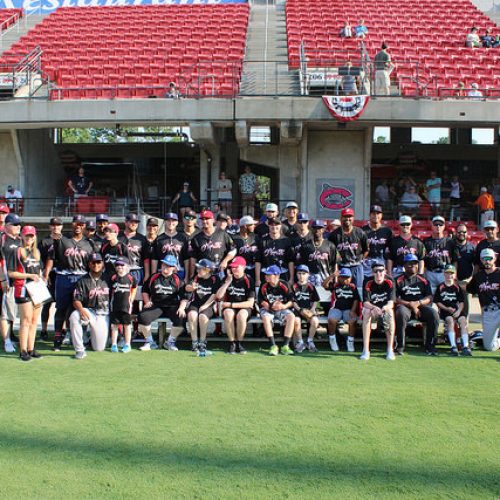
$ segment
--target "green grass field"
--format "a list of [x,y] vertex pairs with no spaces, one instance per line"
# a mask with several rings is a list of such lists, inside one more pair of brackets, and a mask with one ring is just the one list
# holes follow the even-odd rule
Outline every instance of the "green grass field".
[[56,354],[44,349],[45,359],[23,364],[13,355],[0,355],[2,377],[0,469],[0,496],[6,498],[324,498],[395,497],[500,498],[499,381],[500,355],[476,351],[473,358],[426,358],[417,349],[391,363],[382,358],[384,353],[375,351],[367,364],[358,360],[356,354],[321,352],[311,355],[271,358],[258,349],[245,356],[230,356],[218,350],[213,357],[197,358],[189,352],[134,352],[129,355],[91,352],[85,360],[75,362],[69,349]]

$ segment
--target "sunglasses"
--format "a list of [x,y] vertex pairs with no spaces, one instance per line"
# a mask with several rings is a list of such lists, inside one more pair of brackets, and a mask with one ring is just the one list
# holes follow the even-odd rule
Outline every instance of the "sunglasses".
[[495,229],[496,228],[489,227],[487,228],[485,228],[484,231],[494,231]]
[[194,216],[185,216],[184,219],[187,220],[194,220],[197,218]]
[[409,223],[401,223],[400,226],[404,227],[407,226],[405,227],[410,226],[412,225]]
[[377,269],[372,271],[375,273],[382,273],[386,270],[384,269]]
[[467,231],[457,231],[457,234],[467,234]]
[[405,265],[408,266],[417,266],[418,264],[418,262],[412,261],[408,262],[406,262]]
[[90,265],[98,265],[103,264],[103,261],[92,261],[91,260]]
[[493,261],[493,258],[491,257],[485,257],[480,260],[482,260],[486,262]]
[[305,271],[297,271],[297,274],[307,274],[307,272]]
[[445,225],[442,223],[433,223],[433,226],[438,226],[436,227],[443,226]]
[[301,220],[297,222],[300,224],[306,224],[310,221],[305,220]]

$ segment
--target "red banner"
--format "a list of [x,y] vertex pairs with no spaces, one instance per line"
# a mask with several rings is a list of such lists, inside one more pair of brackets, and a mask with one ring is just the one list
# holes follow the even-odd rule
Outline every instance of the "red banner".
[[341,122],[345,122],[357,120],[361,115],[365,109],[369,101],[370,97],[369,95],[358,95],[354,96],[323,96],[323,101],[334,118]]

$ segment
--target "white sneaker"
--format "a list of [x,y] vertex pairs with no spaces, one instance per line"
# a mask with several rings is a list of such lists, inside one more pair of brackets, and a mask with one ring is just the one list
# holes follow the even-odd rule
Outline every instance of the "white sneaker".
[[337,337],[329,336],[329,340],[330,346],[332,351],[337,352],[339,351],[339,347],[336,338]]
[[16,349],[10,338],[7,338],[4,343],[4,349],[6,353],[12,353],[16,352]]
[[369,360],[370,358],[370,352],[364,352],[364,350],[359,359],[365,361]]
[[173,341],[169,342],[168,340],[164,342],[163,347],[166,351],[167,350],[175,352],[179,350],[175,344],[175,341]]
[[303,341],[299,341],[295,346],[295,351],[298,353],[302,353],[305,349],[305,345]]
[[392,351],[388,351],[386,355],[386,360],[392,361],[395,360],[395,355],[393,351],[391,350]]
[[62,343],[64,345],[70,345],[71,341],[70,333],[68,331],[65,335],[65,336]]
[[347,351],[350,352],[355,352],[354,341],[348,339],[347,342]]
[[139,349],[139,350],[144,351],[156,350],[158,349],[158,345],[154,341],[152,342],[147,342],[142,346]]

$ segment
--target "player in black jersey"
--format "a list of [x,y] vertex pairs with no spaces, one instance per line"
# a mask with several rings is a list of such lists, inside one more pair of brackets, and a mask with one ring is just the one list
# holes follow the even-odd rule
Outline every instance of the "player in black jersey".
[[125,259],[128,263],[129,259],[128,248],[125,244],[118,240],[119,228],[116,224],[112,223],[106,226],[105,231],[106,242],[101,246],[101,254],[103,258],[105,268],[104,271],[108,279],[115,273],[115,262],[119,259]]
[[192,350],[203,355],[207,352],[207,343],[206,339],[209,320],[213,317],[216,294],[221,285],[219,278],[212,274],[217,268],[216,264],[207,259],[201,259],[196,265],[197,273],[191,282],[185,286],[186,295],[180,306],[180,317],[187,316],[192,342]]
[[[298,216],[298,222],[296,226],[297,228],[292,235],[288,235],[290,239],[291,243],[292,254],[295,256],[300,252],[302,247],[313,240],[313,234],[309,228],[309,218],[308,214],[304,213],[300,213]],[[297,263],[296,258],[294,258],[295,265]]]
[[469,348],[469,336],[467,328],[467,319],[464,310],[464,293],[456,281],[456,268],[452,265],[447,265],[444,270],[445,281],[438,286],[434,295],[434,302],[438,307],[440,319],[444,321],[445,325],[445,329],[450,343],[451,349],[450,354],[457,357],[459,353],[456,342],[455,323],[459,325],[463,344],[462,355],[467,356],[471,356],[472,354]]
[[128,259],[130,268],[130,272],[134,277],[140,286],[143,282],[146,269],[150,266],[148,252],[148,245],[145,236],[137,232],[139,221],[139,217],[134,213],[130,213],[126,215],[125,222],[125,227],[124,231],[120,233],[118,238],[120,242],[126,245],[128,252]]
[[[294,336],[295,342],[295,352],[302,353],[305,347],[311,352],[318,352],[314,342],[314,338],[319,324],[319,320],[316,310],[319,299],[318,293],[314,285],[309,282],[309,278],[310,272],[308,266],[302,264],[296,267],[296,274],[297,280],[292,287],[293,299],[292,299],[295,316]],[[304,322],[308,328],[308,335],[305,346],[302,337],[302,322]]]
[[179,232],[185,235],[187,239],[185,254],[189,260],[188,267],[185,271],[187,277],[193,276],[195,272],[194,264],[194,260],[191,259],[192,255],[192,247],[191,243],[194,236],[200,232],[196,224],[197,222],[197,215],[195,211],[187,208],[182,219],[183,225]]
[[217,291],[216,298],[220,303],[225,324],[225,328],[230,344],[228,353],[232,354],[236,353],[245,354],[246,350],[242,344],[247,326],[248,320],[251,316],[255,301],[255,285],[253,279],[245,273],[247,263],[243,257],[237,256],[229,263],[228,274],[221,288]]
[[112,275],[109,281],[110,287],[110,312],[111,334],[111,352],[119,352],[117,343],[119,326],[123,328],[124,344],[122,348],[122,353],[127,353],[131,351],[131,315],[133,302],[134,302],[137,289],[137,283],[134,277],[128,271],[128,266],[126,261],[119,257],[115,262],[115,267],[116,273]]
[[92,239],[94,246],[96,252],[100,252],[101,249],[104,243],[107,241],[106,238],[105,230],[109,223],[109,215],[102,213],[96,215],[95,223],[96,227],[95,233]]
[[235,244],[238,256],[240,256],[246,260],[246,272],[255,282],[255,263],[259,253],[257,242],[257,238],[254,232],[256,222],[251,216],[247,215],[241,218],[239,223],[240,225],[240,231],[232,237]]
[[394,314],[395,292],[395,285],[392,279],[386,275],[386,269],[384,263],[378,262],[372,264],[372,277],[365,281],[363,289],[363,307],[362,314],[363,322],[362,326],[363,334],[363,350],[360,360],[368,360],[370,357],[370,342],[372,321],[376,321],[383,327],[387,340],[387,345],[386,360],[395,360],[394,351],[394,341],[395,323]]
[[158,219],[152,217],[147,220],[146,224],[145,245],[145,254],[144,277],[144,283],[148,280],[151,275],[151,264],[152,260],[155,255],[156,241],[158,237],[159,223]]
[[382,225],[382,216],[383,214],[381,206],[377,205],[372,205],[370,209],[370,216],[368,224],[362,227],[367,236],[369,248],[368,254],[363,263],[364,277],[372,277],[372,267],[374,263],[385,264],[388,246],[392,237],[392,229]]
[[73,294],[76,284],[87,272],[89,257],[94,251],[90,243],[83,235],[83,229],[85,225],[85,218],[81,215],[75,215],[73,219],[71,236],[57,235],[53,236],[54,241],[52,249],[49,254],[44,274],[45,280],[57,261],[55,290],[56,310],[54,322],[55,326],[54,350],[59,351],[62,344],[62,330],[63,324],[68,318],[72,310]]
[[500,239],[498,236],[498,225],[496,221],[492,220],[485,222],[483,228],[486,237],[477,244],[476,250],[475,269],[475,273],[484,268],[480,258],[480,254],[483,249],[491,248],[495,252],[496,256],[496,267],[500,267]]

